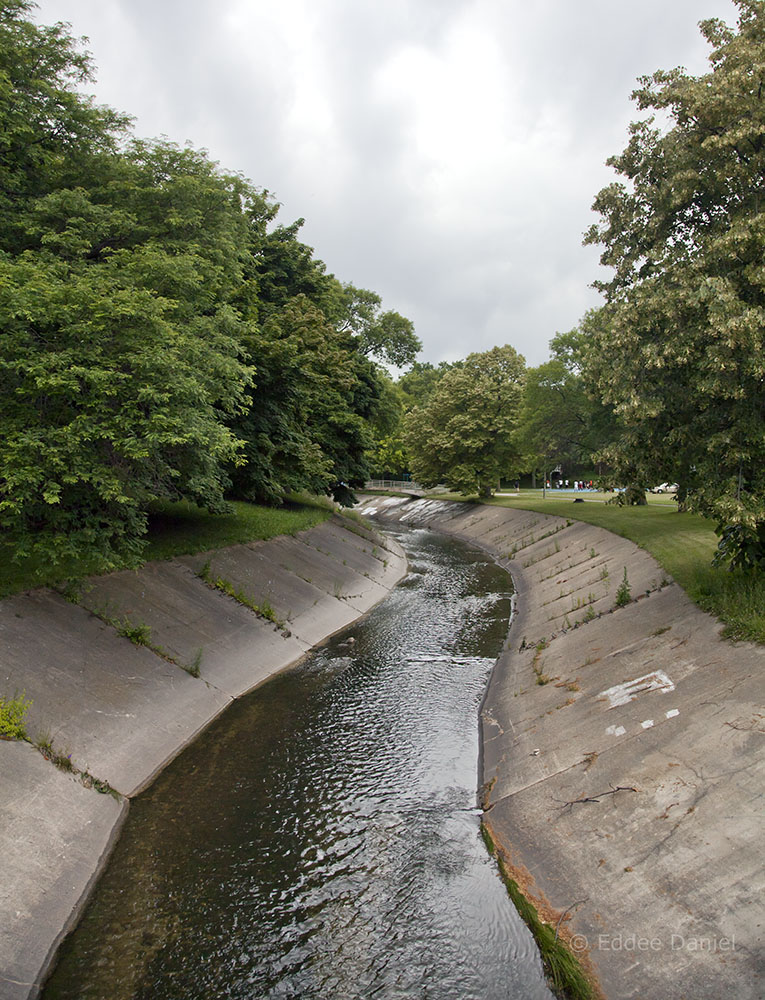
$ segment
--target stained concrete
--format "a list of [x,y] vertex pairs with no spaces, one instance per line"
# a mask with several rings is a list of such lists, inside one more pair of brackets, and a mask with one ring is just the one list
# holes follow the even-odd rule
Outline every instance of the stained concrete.
[[[604,994],[613,1000],[714,1000],[762,997],[763,890],[762,842],[765,712],[762,702],[765,653],[758,645],[722,641],[718,621],[700,611],[647,553],[623,539],[586,524],[540,514],[479,505],[369,497],[359,510],[380,520],[430,526],[480,544],[514,575],[518,609],[504,650],[493,673],[481,716],[485,821],[528,894],[592,964]],[[626,571],[631,593],[628,605],[617,609],[615,596]]]
[[[0,1000],[24,1000],[36,996],[63,934],[72,926],[106,858],[124,818],[129,798],[144,788],[169,761],[235,699],[298,660],[311,647],[352,622],[386,595],[406,572],[406,557],[395,542],[338,514],[308,532],[147,565],[136,572],[121,572],[86,580],[76,604],[46,589],[0,601],[0,694],[9,698],[22,693],[32,701],[26,720],[29,738],[51,746],[72,771],[59,770],[30,744],[0,741]],[[207,583],[198,574],[206,563],[211,578],[221,577],[258,606],[268,601],[280,623],[271,622]],[[138,628],[145,644],[137,645],[119,632]],[[92,779],[110,784],[115,796],[96,791]]]

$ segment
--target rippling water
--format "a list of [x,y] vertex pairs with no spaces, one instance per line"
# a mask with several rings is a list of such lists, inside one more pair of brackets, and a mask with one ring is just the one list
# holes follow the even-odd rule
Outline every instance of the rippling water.
[[437,1000],[549,999],[534,943],[514,909],[480,838],[476,805],[478,709],[492,663],[502,647],[510,608],[509,578],[481,553],[422,530],[399,535],[409,554],[411,572],[399,588],[371,614],[292,671],[279,676],[233,707],[134,803],[119,845],[77,932],[66,942],[58,968],[44,992],[45,1000],[209,1000],[213,998],[433,998]]

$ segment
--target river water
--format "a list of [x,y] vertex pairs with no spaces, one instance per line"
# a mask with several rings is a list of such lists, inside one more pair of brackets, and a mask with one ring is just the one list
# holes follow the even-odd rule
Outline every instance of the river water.
[[421,529],[398,534],[410,560],[410,574],[384,602],[293,670],[278,676],[230,709],[133,804],[118,846],[77,931],[65,942],[58,967],[44,990],[44,1000],[148,1000],[410,998],[441,1000],[549,1000],[535,943],[513,907],[480,838],[476,794],[478,759],[478,710],[492,665],[502,647],[510,610],[510,578],[479,551]]

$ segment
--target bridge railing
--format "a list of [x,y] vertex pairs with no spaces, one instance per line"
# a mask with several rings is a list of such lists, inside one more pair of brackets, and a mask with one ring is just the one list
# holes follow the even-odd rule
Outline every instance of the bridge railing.
[[417,483],[412,481],[390,480],[370,480],[365,483],[365,488],[379,490],[392,490],[405,492],[414,491],[421,491],[422,487]]

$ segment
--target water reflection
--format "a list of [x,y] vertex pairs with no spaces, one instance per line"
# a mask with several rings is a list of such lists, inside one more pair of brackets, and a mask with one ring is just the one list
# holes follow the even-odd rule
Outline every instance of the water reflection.
[[45,999],[166,1000],[204,998],[455,998],[550,998],[532,940],[515,912],[480,841],[475,805],[478,708],[492,663],[502,646],[510,607],[507,576],[478,552],[419,529],[399,536],[409,552],[411,571],[405,583],[368,617],[291,671],[235,705],[201,740],[181,756],[133,806],[121,842],[77,933],[69,940]]

